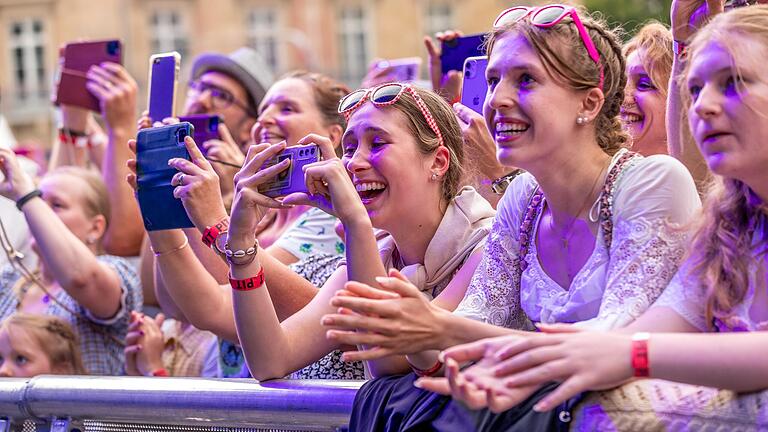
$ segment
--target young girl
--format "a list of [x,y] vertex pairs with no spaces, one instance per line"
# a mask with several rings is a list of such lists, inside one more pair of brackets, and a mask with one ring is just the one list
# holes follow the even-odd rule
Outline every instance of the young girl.
[[[765,260],[768,252],[768,149],[764,138],[768,132],[768,83],[761,62],[768,54],[768,6],[754,6],[718,15],[694,37],[689,49],[689,62],[681,90],[689,105],[689,128],[715,177],[685,263],[654,306],[622,331],[611,333],[576,332],[564,327],[545,328],[552,332],[524,341],[504,338],[452,349],[446,355],[461,360],[483,357],[483,366],[468,369],[458,381],[470,378],[502,399],[511,389],[557,380],[563,383],[535,408],[546,411],[581,391],[611,388],[634,377],[649,377],[746,393],[768,389],[768,367],[765,361],[768,344],[768,265]],[[641,419],[656,421],[657,416],[637,416],[656,408],[659,418],[688,420],[700,416],[714,428],[734,429],[736,420],[760,429],[765,428],[765,392],[734,400],[735,394],[648,380],[590,401],[605,402],[616,422],[635,420],[635,428],[649,429],[660,423],[640,423]],[[584,415],[584,429],[601,429]],[[495,409],[505,409],[510,404],[500,404]],[[642,402],[626,396],[637,395]],[[488,349],[477,350],[481,343]]]
[[57,317],[22,313],[15,313],[6,318],[0,325],[0,377],[32,377],[43,374],[76,375],[83,375],[87,374],[82,362],[78,339],[71,326],[65,321]]

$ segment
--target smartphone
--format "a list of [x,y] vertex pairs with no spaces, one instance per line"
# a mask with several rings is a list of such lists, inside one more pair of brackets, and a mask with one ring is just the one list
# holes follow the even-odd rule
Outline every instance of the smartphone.
[[485,73],[488,61],[487,56],[468,57],[464,64],[461,103],[479,114],[483,115],[483,106],[487,91],[487,83]]
[[179,75],[181,55],[176,51],[167,53],[157,54],[150,56],[148,109],[150,118],[154,121],[161,121],[166,118],[175,116],[175,103],[178,79]]
[[70,43],[65,46],[60,61],[59,70],[57,74],[57,91],[54,103],[82,107],[96,112],[100,111],[99,100],[87,90],[86,85],[88,80],[86,75],[90,67],[105,62],[110,62],[122,64],[122,48],[120,40],[102,40],[94,41]]
[[221,117],[217,115],[199,114],[179,117],[180,122],[188,122],[193,125],[194,130],[193,139],[204,156],[207,156],[207,150],[202,145],[207,141],[213,139],[221,139],[218,130],[219,125],[222,121]]
[[259,186],[259,192],[266,196],[274,198],[284,196],[296,192],[307,192],[303,166],[320,161],[320,152],[319,147],[315,144],[308,145],[288,147],[279,154],[265,162],[260,169],[264,169],[281,162],[286,159],[291,159],[290,166],[279,174],[272,180]]
[[194,134],[194,128],[188,121],[175,124],[149,128],[140,130],[137,135],[137,196],[146,230],[150,231],[181,228],[189,228],[194,226],[187,214],[180,199],[174,198],[173,193],[175,186],[170,183],[177,170],[167,164],[171,158],[181,158],[190,159],[184,143],[184,137]]
[[460,37],[447,41],[442,41],[441,52],[441,64],[443,75],[451,70],[462,70],[465,60],[469,57],[484,56],[483,47],[484,34],[474,34]]
[[411,57],[407,58],[401,58],[389,60],[382,60],[377,65],[377,69],[382,69],[391,68],[389,76],[395,81],[400,82],[412,82],[420,78],[419,76],[422,59],[418,57]]

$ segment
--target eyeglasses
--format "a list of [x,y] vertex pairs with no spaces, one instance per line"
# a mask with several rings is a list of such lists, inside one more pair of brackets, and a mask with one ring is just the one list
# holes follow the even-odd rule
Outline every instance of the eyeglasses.
[[218,109],[225,109],[233,105],[234,105],[240,108],[250,116],[255,118],[259,116],[251,107],[237,100],[233,94],[227,90],[215,85],[198,80],[194,80],[189,82],[188,96],[195,97],[207,91],[210,92],[213,108]]
[[436,135],[440,146],[444,146],[443,138],[436,121],[426,105],[417,92],[412,86],[400,83],[388,83],[368,89],[359,89],[347,95],[341,99],[338,109],[338,113],[348,116],[368,99],[376,106],[386,106],[394,104],[399,100],[405,91],[412,96],[423,115],[429,126]]
[[599,53],[587,31],[581,21],[575,8],[570,6],[555,4],[536,8],[521,6],[509,8],[501,12],[494,22],[493,28],[497,29],[516,22],[528,17],[531,23],[536,26],[542,28],[548,28],[554,26],[562,21],[566,17],[570,17],[576,26],[582,41],[590,57],[599,68],[600,73],[599,84],[598,86],[602,91],[604,82],[604,70],[601,62]]

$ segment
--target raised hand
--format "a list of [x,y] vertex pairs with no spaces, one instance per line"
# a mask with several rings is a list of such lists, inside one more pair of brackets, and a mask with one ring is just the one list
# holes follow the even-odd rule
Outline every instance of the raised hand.
[[[433,41],[431,37],[425,35],[424,43],[427,50],[430,77],[434,91],[441,95],[448,103],[452,103],[458,100],[461,94],[462,77],[462,73],[458,71],[449,71],[446,73],[443,72],[440,58],[441,54],[441,47]],[[440,32],[435,35],[438,42],[449,41],[462,36],[462,32],[451,30]]]
[[674,40],[682,42],[688,42],[698,29],[702,27],[714,16],[724,11],[724,0],[673,0],[671,4],[671,29]]
[[100,102],[101,113],[105,121],[108,132],[113,134],[118,128],[123,134],[132,132],[136,111],[138,87],[136,82],[123,66],[115,63],[106,62],[99,65],[92,66],[87,73],[88,80],[86,87]]
[[23,169],[20,165],[15,153],[11,149],[5,148],[0,148],[0,170],[3,174],[4,178],[0,184],[0,195],[15,201],[35,189],[35,185],[32,179]]

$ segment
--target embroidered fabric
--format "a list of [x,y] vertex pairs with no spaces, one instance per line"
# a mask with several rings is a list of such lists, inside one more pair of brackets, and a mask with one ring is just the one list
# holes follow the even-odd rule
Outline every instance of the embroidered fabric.
[[539,263],[534,231],[530,248],[524,259],[527,265],[518,284],[515,265],[520,248],[518,232],[531,193],[537,183],[530,174],[521,175],[512,184],[498,206],[496,220],[487,241],[483,258],[463,300],[455,313],[491,324],[513,328],[531,328],[526,316],[536,322],[568,322],[595,329],[608,329],[626,325],[637,317],[653,303],[673,276],[683,255],[687,233],[680,229],[701,206],[693,181],[683,165],[668,156],[653,156],[646,158],[639,157],[628,163],[615,179],[611,219],[613,227],[612,243],[609,251],[602,234],[602,225],[596,238],[594,251],[566,291],[548,276]]
[[570,431],[723,431],[768,431],[768,391],[745,394],[739,394],[731,391],[676,383],[659,380],[638,380],[612,390],[590,393],[574,411]]

